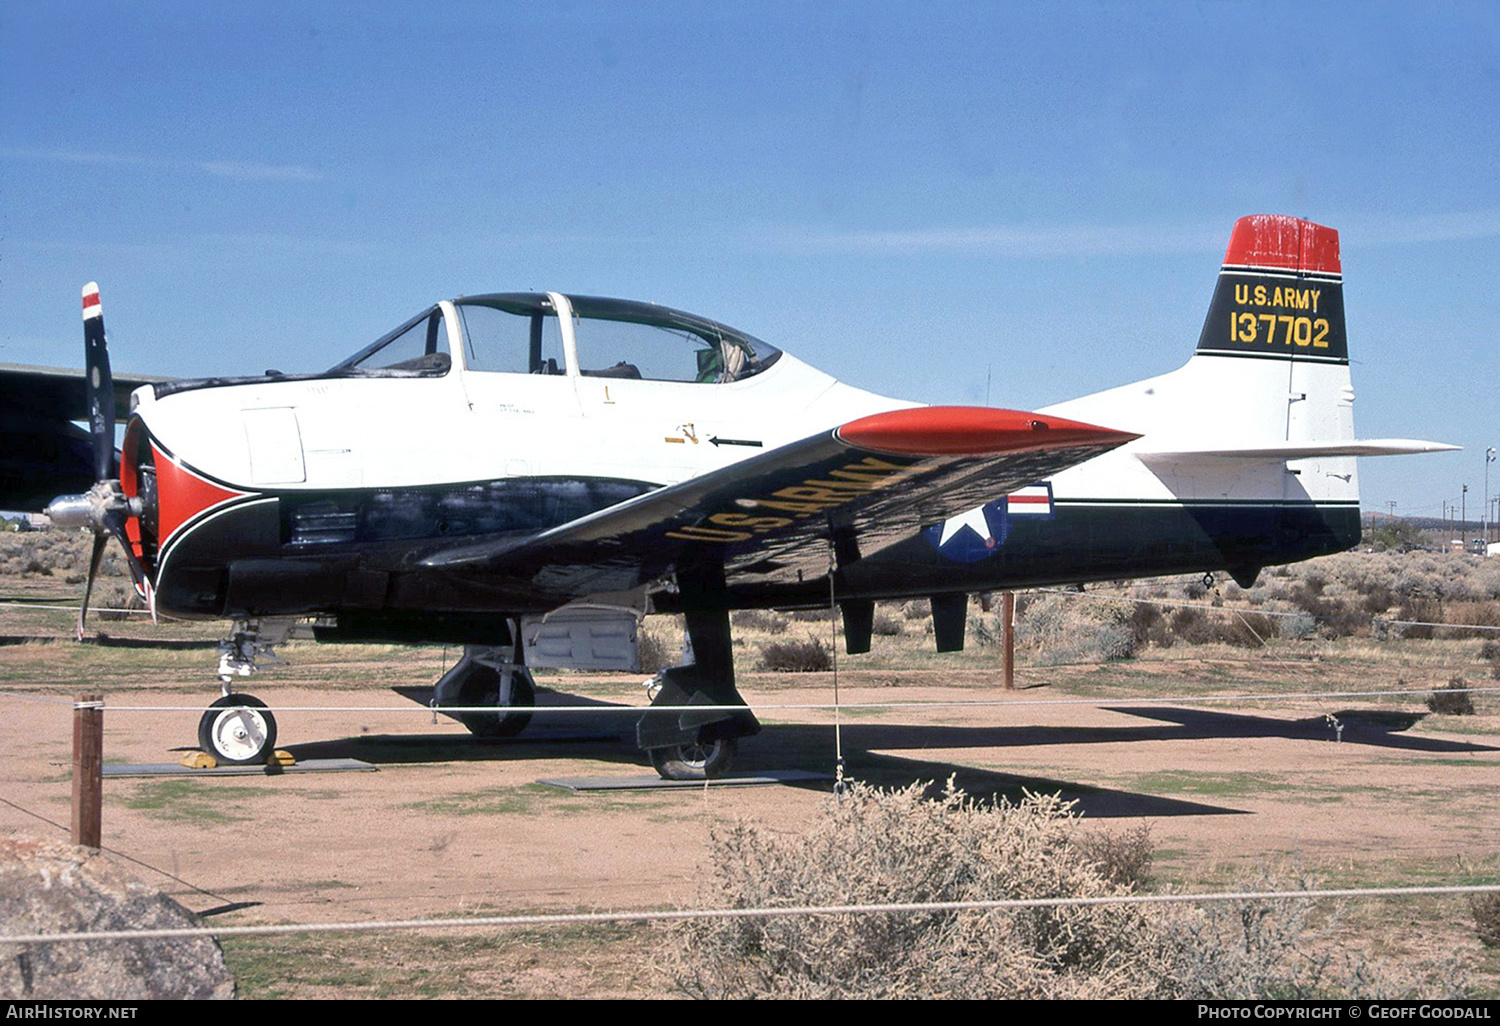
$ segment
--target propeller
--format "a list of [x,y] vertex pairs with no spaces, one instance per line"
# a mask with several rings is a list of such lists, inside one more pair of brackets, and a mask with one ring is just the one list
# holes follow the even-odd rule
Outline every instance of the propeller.
[[125,531],[126,517],[138,513],[124,494],[116,472],[114,442],[116,414],[114,389],[107,348],[98,285],[92,281],[82,288],[82,303],[85,343],[85,393],[92,446],[95,483],[88,493],[57,497],[45,510],[49,518],[61,527],[89,527],[94,533],[88,576],[76,627],[77,636],[81,641],[94,584],[109,537],[117,538],[125,550],[132,574],[137,582],[145,580],[143,571],[131,550]]

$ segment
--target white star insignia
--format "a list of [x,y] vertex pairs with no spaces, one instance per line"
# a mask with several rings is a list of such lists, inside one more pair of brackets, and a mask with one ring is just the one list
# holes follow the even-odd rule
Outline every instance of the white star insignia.
[[983,506],[945,520],[939,542],[939,546],[945,545],[954,536],[966,527],[973,531],[982,540],[989,542],[993,537]]

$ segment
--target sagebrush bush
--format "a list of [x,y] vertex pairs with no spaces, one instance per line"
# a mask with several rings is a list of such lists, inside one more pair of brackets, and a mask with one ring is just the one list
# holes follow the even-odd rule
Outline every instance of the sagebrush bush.
[[1471,695],[1468,690],[1469,685],[1463,677],[1454,677],[1443,688],[1435,690],[1427,697],[1426,704],[1430,711],[1437,714],[1458,715],[1474,715],[1475,711]]
[[790,619],[784,614],[768,610],[749,609],[737,611],[732,614],[733,627],[761,631],[765,633],[776,634],[785,633]]
[[760,665],[762,669],[777,672],[819,672],[829,670],[833,664],[829,650],[815,640],[808,639],[799,641],[776,642],[760,645],[761,654]]
[[656,631],[641,630],[638,640],[638,652],[641,672],[654,673],[672,666],[676,661],[671,645]]
[[1102,829],[1082,834],[1078,842],[1086,856],[1091,859],[1105,878],[1113,884],[1140,888],[1148,882],[1154,858],[1154,851],[1149,824],[1143,822],[1132,828],[1118,833]]
[[[704,998],[1020,998],[1170,995],[1170,960],[1142,910],[1127,905],[1088,908],[1039,908],[986,912],[861,915],[690,921],[670,931],[670,965],[675,981],[689,995]],[[731,907],[953,901],[1123,893],[1125,889],[1106,881],[1092,860],[1071,841],[1076,819],[1058,797],[1029,796],[1019,805],[980,806],[950,785],[939,800],[927,801],[924,784],[889,792],[856,783],[803,837],[786,837],[743,822],[716,829],[713,841],[717,889],[711,901]]]
[[1486,947],[1500,947],[1500,894],[1490,893],[1471,896],[1469,900],[1470,911],[1474,920],[1478,937]]
[[1138,642],[1131,621],[1134,605],[1090,596],[1074,596],[1051,594],[1029,599],[1018,607],[1016,634],[1017,644],[1033,649],[1035,661],[1044,664],[1079,662],[1099,662],[1127,658],[1134,654]]
[[[690,996],[709,999],[779,998],[1000,999],[1130,998],[1260,999],[1264,998],[1458,996],[1463,981],[1455,975],[1426,982],[1370,964],[1311,933],[1309,904],[1289,899],[1196,906],[1114,905],[688,920],[665,929],[665,963],[676,985]],[[820,819],[802,836],[767,830],[742,821],[713,829],[714,878],[705,905],[732,908],[954,902],[1124,895],[1132,890],[1103,873],[1094,835],[1084,836],[1071,803],[1030,793],[1019,803],[981,804],[949,783],[938,798],[929,801],[926,784],[886,792],[855,782],[840,803],[828,802]]]

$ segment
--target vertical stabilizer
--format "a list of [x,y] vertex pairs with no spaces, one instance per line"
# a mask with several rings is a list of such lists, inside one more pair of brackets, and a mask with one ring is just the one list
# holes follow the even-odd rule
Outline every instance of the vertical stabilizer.
[[1348,364],[1338,231],[1285,215],[1252,215],[1236,221],[1197,349],[1197,353],[1267,359],[1286,359]]

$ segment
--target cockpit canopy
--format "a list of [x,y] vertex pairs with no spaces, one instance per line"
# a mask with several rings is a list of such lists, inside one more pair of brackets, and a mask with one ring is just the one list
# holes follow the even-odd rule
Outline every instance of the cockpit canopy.
[[[454,365],[451,343],[456,330],[462,365],[466,371],[524,374],[591,376],[696,383],[723,383],[742,380],[772,366],[781,351],[759,339],[705,318],[653,304],[586,296],[563,297],[553,294],[503,293],[473,296],[433,306],[331,369],[339,375],[390,374],[442,376]],[[559,316],[559,300],[571,328],[566,333]],[[572,334],[577,354],[570,354],[564,335]],[[456,313],[456,324],[449,326],[447,307]]]

